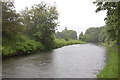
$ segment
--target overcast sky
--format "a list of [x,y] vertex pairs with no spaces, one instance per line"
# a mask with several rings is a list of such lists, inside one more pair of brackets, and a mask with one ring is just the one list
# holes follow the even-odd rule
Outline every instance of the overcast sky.
[[55,1],[57,8],[57,9],[59,13],[59,21],[60,23],[58,29],[60,31],[64,29],[66,26],[69,30],[70,29],[77,31],[78,35],[81,31],[86,32],[84,31],[90,27],[99,27],[105,25],[104,19],[106,15],[105,11],[104,11],[97,13],[95,12],[96,6],[97,5],[93,4],[93,0],[15,0],[15,7],[18,13],[21,10],[25,9],[25,7],[29,7],[34,4],[38,4],[43,1],[46,3],[53,4],[54,4]]

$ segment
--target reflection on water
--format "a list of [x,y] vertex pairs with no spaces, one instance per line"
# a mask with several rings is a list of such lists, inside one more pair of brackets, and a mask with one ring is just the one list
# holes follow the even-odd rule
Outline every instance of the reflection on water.
[[99,72],[104,66],[105,62],[105,57],[106,51],[104,47],[98,45],[90,44],[78,44],[80,45],[76,45],[64,46],[64,47],[52,50],[53,51],[46,52],[40,53],[42,52],[36,52],[38,53],[33,55],[21,57],[17,57],[4,60],[3,61],[3,77],[12,78],[95,78],[96,76]]

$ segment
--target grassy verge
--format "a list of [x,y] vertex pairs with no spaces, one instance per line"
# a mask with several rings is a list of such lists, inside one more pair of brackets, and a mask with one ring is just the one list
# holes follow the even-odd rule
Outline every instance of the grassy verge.
[[107,46],[106,49],[107,47],[107,54],[108,58],[107,59],[107,63],[103,70],[96,76],[99,78],[118,78],[118,54],[117,50],[116,50],[112,48]]

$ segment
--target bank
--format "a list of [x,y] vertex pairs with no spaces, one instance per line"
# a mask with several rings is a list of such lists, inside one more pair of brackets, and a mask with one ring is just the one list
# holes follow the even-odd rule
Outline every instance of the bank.
[[[16,42],[16,43],[12,41],[11,40],[11,44],[10,42],[10,40],[8,44],[10,44],[10,45],[3,46],[2,49],[2,57],[5,58],[15,56],[19,56],[30,55],[36,53],[34,52],[39,50],[40,51],[48,51],[45,47],[44,45],[43,45],[39,42],[32,40],[27,40],[24,42]],[[58,48],[69,45],[78,44],[84,44],[85,42],[78,40],[69,40],[67,41],[63,39],[55,39],[54,42],[54,44],[52,45],[50,50]]]
[[111,47],[107,45],[105,45],[107,50],[107,56],[106,65],[102,71],[96,76],[99,78],[118,78],[118,53],[116,48],[115,47]]

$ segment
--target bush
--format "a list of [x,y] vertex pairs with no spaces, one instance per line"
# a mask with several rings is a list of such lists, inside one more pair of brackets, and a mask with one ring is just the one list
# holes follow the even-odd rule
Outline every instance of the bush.
[[29,54],[33,51],[38,50],[36,49],[43,50],[44,50],[44,46],[39,42],[36,42],[32,40],[29,40],[23,43],[19,42],[21,43],[17,43],[17,45],[16,50],[18,54],[23,53]]
[[79,44],[83,44],[85,42],[78,40],[70,40],[66,41],[63,39],[55,39],[54,42],[55,43],[54,48],[58,48],[66,45]]
[[[41,43],[34,40],[30,40],[30,39],[24,36],[17,36],[17,40],[16,38],[12,40],[8,40],[7,38],[3,38],[4,42],[2,49],[2,53],[3,57],[9,56],[20,55],[24,55],[31,54],[32,51],[41,50],[39,51],[48,50],[48,47],[47,49],[46,45],[41,44]],[[78,44],[80,44],[85,43],[79,40],[70,40],[66,41],[63,39],[57,39],[55,38],[51,46],[50,46],[53,50],[53,48],[57,48],[67,45]]]
[[2,55],[5,56],[13,55],[13,53],[16,53],[16,50],[11,48],[10,46],[6,46],[2,48]]
[[17,55],[22,55],[29,54],[33,51],[38,50],[36,49],[43,50],[44,50],[44,46],[39,42],[35,42],[34,40],[28,40],[25,42],[21,42],[15,43],[17,44],[13,47],[9,46],[4,46],[2,50],[3,50],[2,54],[4,55],[2,56],[6,56]]

